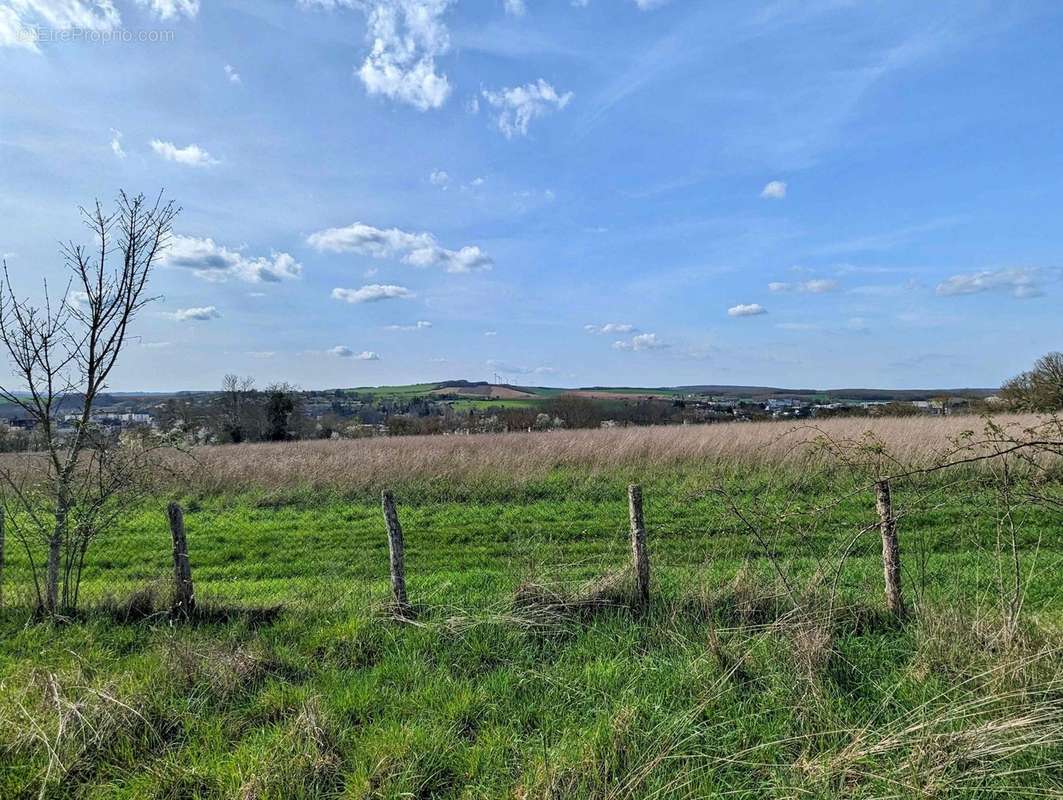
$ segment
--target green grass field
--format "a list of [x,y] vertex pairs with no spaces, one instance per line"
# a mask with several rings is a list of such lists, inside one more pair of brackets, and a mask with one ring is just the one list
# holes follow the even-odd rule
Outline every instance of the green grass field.
[[449,401],[450,407],[456,411],[488,411],[492,409],[531,409],[541,407],[546,398],[530,398],[528,399],[466,399]]
[[465,485],[412,482],[397,494],[406,537],[409,592],[418,618],[405,624],[389,615],[386,538],[376,496],[309,493],[182,494],[201,619],[172,624],[164,613],[172,565],[163,496],[141,508],[97,547],[84,576],[84,616],[65,624],[27,624],[25,562],[9,540],[0,650],[0,797],[171,798],[301,798],[941,797],[986,798],[1058,796],[1063,789],[1063,660],[1058,647],[1063,608],[1063,545],[1058,514],[1025,504],[1013,514],[1025,605],[1014,636],[1004,632],[1001,586],[1008,587],[1012,551],[999,537],[1001,508],[991,481],[977,473],[897,487],[907,599],[914,616],[902,625],[885,614],[873,497],[842,471],[715,471],[699,467],[642,474],[653,572],[653,605],[644,617],[628,610],[626,483],[636,476],[620,470],[591,476],[561,467],[531,482]]

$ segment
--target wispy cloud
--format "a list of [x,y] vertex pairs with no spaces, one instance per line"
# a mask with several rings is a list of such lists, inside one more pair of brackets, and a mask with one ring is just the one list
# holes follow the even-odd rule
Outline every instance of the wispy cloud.
[[239,73],[232,65],[226,64],[224,67],[225,74],[229,82],[235,84],[242,84],[242,79]]
[[195,18],[200,11],[200,0],[137,0],[137,4],[149,8],[160,19],[166,21],[182,17]]
[[524,375],[552,375],[558,372],[556,368],[549,366],[526,366],[492,359],[487,361],[487,366],[501,373],[506,373]]
[[338,300],[352,304],[358,304],[376,302],[395,299],[412,299],[415,295],[405,287],[395,285],[369,284],[358,289],[340,288],[333,288],[331,295],[332,299]]
[[938,284],[935,292],[940,296],[949,296],[966,295],[985,292],[1006,292],[1017,298],[1029,298],[1041,296],[1044,292],[1040,284],[1041,271],[1035,268],[1010,268],[1012,269],[988,270],[955,275]]
[[848,294],[855,295],[877,297],[883,297],[896,296],[911,292],[920,289],[923,285],[917,280],[911,279],[902,283],[890,284],[871,284],[862,286],[854,287],[848,290]]
[[125,159],[127,156],[122,144],[123,135],[121,131],[111,128],[111,135],[110,146],[113,153],[118,159]]
[[589,333],[599,335],[612,335],[632,333],[637,331],[636,326],[626,323],[617,323],[612,322],[601,325],[589,324],[584,326],[584,330]]
[[386,326],[386,329],[392,331],[414,331],[430,329],[434,326],[430,321],[424,320],[419,320],[411,324],[394,324]]
[[0,47],[16,47],[39,53],[36,28],[41,27],[56,31],[83,30],[97,32],[114,31],[121,23],[121,15],[110,0],[90,4],[81,0],[16,0],[0,4]]
[[887,251],[917,240],[925,235],[956,226],[963,220],[957,217],[948,217],[903,227],[890,231],[856,237],[818,247],[813,252],[818,255],[844,255],[865,252],[876,252]]
[[789,282],[772,282],[767,285],[770,292],[777,293],[783,293],[792,292],[816,294],[826,293],[836,290],[839,286],[838,281],[831,279],[812,279],[806,281],[793,283]]

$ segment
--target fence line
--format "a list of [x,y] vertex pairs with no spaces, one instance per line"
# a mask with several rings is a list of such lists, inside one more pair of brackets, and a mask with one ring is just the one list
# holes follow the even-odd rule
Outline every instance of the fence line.
[[[900,548],[890,482],[885,479],[874,482],[875,505],[882,542],[882,561],[887,609],[896,618],[904,618],[907,614],[902,594]],[[630,484],[627,491],[630,532],[631,572],[633,577],[632,610],[643,614],[651,605],[651,572],[645,519],[643,490],[640,484]],[[401,619],[413,619],[414,613],[407,593],[405,554],[405,539],[394,494],[386,489],[380,497],[387,536],[390,582],[394,615]],[[195,615],[196,605],[183,511],[177,503],[170,503],[167,509],[173,543],[174,587],[175,597],[171,612],[175,618],[189,618]],[[0,510],[0,570],[2,570],[3,514]]]
[[[86,608],[94,601],[112,603],[155,582],[169,570],[168,603],[172,618],[189,618],[222,605],[297,608],[301,598],[315,612],[358,592],[373,593],[389,577],[390,608],[396,617],[412,619],[421,603],[446,604],[447,592],[465,589],[481,597],[497,597],[498,588],[515,585],[514,565],[546,566],[549,584],[562,585],[576,577],[588,587],[627,552],[623,585],[624,603],[641,615],[683,575],[718,559],[745,562],[768,558],[776,568],[786,552],[792,576],[816,561],[835,564],[826,538],[836,522],[853,527],[853,513],[875,515],[865,530],[879,530],[881,553],[849,548],[837,558],[838,577],[854,553],[862,560],[846,574],[858,578],[852,589],[863,593],[869,580],[882,581],[888,613],[898,619],[906,617],[898,518],[910,518],[897,511],[893,484],[885,477],[872,484],[856,481],[847,496],[856,502],[837,520],[820,518],[831,506],[807,507],[809,529],[804,529],[771,503],[753,543],[745,510],[719,501],[719,493],[670,486],[657,490],[637,482],[626,486],[627,526],[623,525],[623,484],[612,486],[607,494],[588,494],[576,500],[561,492],[548,498],[517,498],[512,502],[470,501],[459,486],[450,499],[418,494],[403,498],[385,489],[371,520],[366,505],[329,505],[319,518],[313,508],[271,504],[268,498],[232,509],[221,506],[204,508],[193,500],[192,553],[186,526],[186,509],[173,502],[166,509],[172,546],[172,561],[143,515],[90,559]],[[5,553],[5,529],[17,527],[18,520],[5,518],[0,508],[0,604],[33,604],[23,550]],[[417,604],[411,603],[407,580],[407,550],[415,554],[414,565],[435,582],[430,595],[416,582]],[[880,578],[868,575],[869,558],[880,559]],[[753,489],[740,501],[756,508],[759,498]],[[220,526],[230,511],[237,516],[234,528]],[[661,491],[653,501],[647,526],[646,496]],[[385,537],[379,535],[382,510]],[[795,594],[795,606],[805,602]]]

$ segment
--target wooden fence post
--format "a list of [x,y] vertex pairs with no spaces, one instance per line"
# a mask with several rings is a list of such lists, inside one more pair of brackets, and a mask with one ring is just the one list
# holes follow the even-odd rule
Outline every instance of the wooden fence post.
[[404,542],[403,534],[392,493],[385,490],[382,494],[382,507],[388,531],[388,536],[390,567],[390,574],[393,596],[397,614],[401,617],[409,617],[411,610],[407,596],[405,577]]
[[880,480],[875,483],[876,506],[882,542],[882,555],[887,603],[890,613],[899,618],[903,618],[906,613],[901,590],[901,573],[900,550],[897,532],[896,519],[893,512],[890,482],[886,480]]
[[650,567],[646,544],[646,532],[644,520],[642,490],[639,485],[631,484],[628,490],[632,561],[635,578],[635,609],[641,612],[648,608],[650,592]]
[[168,507],[168,515],[173,544],[173,555],[175,586],[175,595],[172,610],[172,616],[188,619],[195,613],[195,597],[188,551],[183,512],[178,504],[171,502]]

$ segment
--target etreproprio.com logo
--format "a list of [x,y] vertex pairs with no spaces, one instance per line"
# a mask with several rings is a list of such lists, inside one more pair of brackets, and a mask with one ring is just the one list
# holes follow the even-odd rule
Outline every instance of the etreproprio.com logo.
[[175,31],[170,29],[133,30],[126,28],[99,29],[83,28],[53,28],[42,26],[29,26],[19,30],[18,37],[21,42],[28,44],[77,43],[103,44],[116,43],[169,43],[175,40]]

